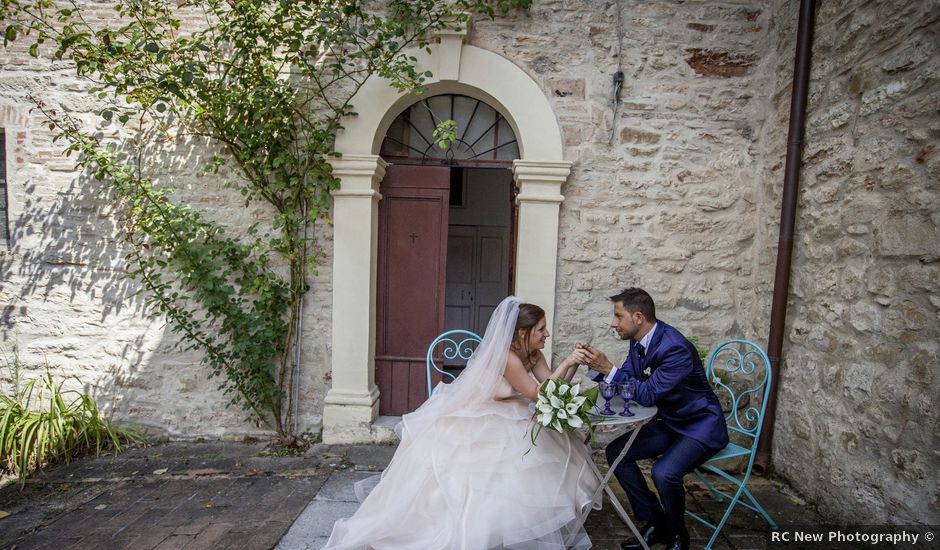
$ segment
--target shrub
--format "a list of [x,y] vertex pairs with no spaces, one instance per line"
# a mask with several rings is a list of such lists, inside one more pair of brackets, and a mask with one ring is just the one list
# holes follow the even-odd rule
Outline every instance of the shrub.
[[93,452],[98,455],[110,449],[120,452],[125,443],[145,444],[145,438],[135,431],[112,426],[109,420],[101,417],[97,405],[89,395],[73,390],[63,390],[64,380],[56,385],[50,373],[27,382],[19,389],[17,369],[14,365],[14,391],[12,396],[0,395],[0,468],[18,475],[22,484],[30,473],[48,464],[62,460],[67,461],[76,456]]

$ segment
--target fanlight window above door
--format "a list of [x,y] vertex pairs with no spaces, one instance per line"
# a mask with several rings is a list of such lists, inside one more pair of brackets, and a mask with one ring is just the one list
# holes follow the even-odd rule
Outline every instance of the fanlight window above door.
[[[518,145],[513,131],[507,120],[497,111],[482,101],[463,95],[445,94],[422,99],[407,109],[394,120],[383,141],[380,154],[384,157],[404,157],[429,161],[439,160],[444,163],[455,163],[459,161],[491,162],[510,161],[519,158]],[[457,142],[445,151],[440,149],[434,142],[433,133],[438,122],[450,119],[457,123]]]

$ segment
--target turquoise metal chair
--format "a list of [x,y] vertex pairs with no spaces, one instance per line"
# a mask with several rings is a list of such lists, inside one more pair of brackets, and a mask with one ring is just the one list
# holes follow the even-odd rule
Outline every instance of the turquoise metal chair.
[[436,357],[442,357],[444,361],[457,361],[466,362],[482,340],[480,336],[470,331],[457,329],[445,332],[438,336],[430,345],[427,350],[426,363],[427,385],[428,397],[430,397],[433,391],[431,374],[433,369],[443,376],[448,376],[452,380],[457,377],[443,369],[444,364],[438,365]]
[[[717,526],[698,515],[687,510],[687,514],[712,529],[712,535],[705,548],[710,550],[735,506],[739,504],[757,513],[767,521],[774,531],[779,527],[746,487],[751,474],[771,383],[771,365],[766,353],[755,343],[745,340],[730,340],[720,344],[709,357],[706,368],[706,376],[712,383],[716,393],[725,405],[730,404],[730,411],[725,415],[731,441],[726,447],[694,472],[719,502],[729,501],[727,507]],[[703,470],[715,474],[737,487],[732,495],[718,489],[703,476]],[[746,468],[737,475],[721,467],[722,462],[727,465],[728,459],[738,458],[737,463],[744,459],[738,457],[747,457]]]

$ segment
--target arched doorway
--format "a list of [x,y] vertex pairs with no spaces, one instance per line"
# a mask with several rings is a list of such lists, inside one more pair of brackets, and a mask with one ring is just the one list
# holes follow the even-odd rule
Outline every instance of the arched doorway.
[[[460,94],[442,94],[423,98],[401,112],[390,125],[379,152],[388,165],[380,190],[376,323],[375,378],[380,394],[380,415],[400,415],[414,410],[427,399],[425,356],[428,343],[444,330],[467,329],[482,335],[491,314],[500,301],[512,292],[512,266],[515,212],[511,168],[519,153],[515,135],[504,115],[481,100]],[[453,120],[457,126],[457,141],[446,149],[438,147],[432,135],[438,121]],[[456,376],[464,365],[461,360],[449,360],[443,367]],[[441,379],[436,371],[431,373],[434,385]]]
[[[373,441],[394,438],[392,430],[377,427],[380,394],[375,377],[379,220],[380,190],[389,164],[379,155],[381,146],[395,118],[422,97],[400,93],[382,79],[371,79],[360,89],[354,101],[358,115],[347,120],[334,148],[343,156],[331,161],[335,175],[342,181],[339,189],[333,192],[333,229],[331,361],[332,386],[325,397],[323,412],[323,440],[328,443]],[[565,198],[559,193],[571,170],[571,163],[563,159],[561,134],[557,119],[541,87],[516,65],[495,53],[463,44],[464,32],[442,32],[430,52],[413,50],[418,70],[434,72],[423,97],[444,94],[460,94],[480,100],[503,114],[518,142],[519,158],[511,162],[517,212],[516,255],[512,265],[515,293],[545,308],[550,327],[553,323],[558,239],[559,205]],[[551,354],[551,340],[545,346]]]

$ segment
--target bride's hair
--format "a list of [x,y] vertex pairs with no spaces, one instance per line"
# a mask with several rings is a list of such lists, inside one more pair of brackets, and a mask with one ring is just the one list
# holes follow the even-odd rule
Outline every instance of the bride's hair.
[[[545,313],[542,308],[534,304],[525,303],[519,305],[519,311],[513,335],[512,348],[521,348],[522,358],[527,363],[531,362],[537,353],[529,349],[529,339],[533,330],[540,320],[545,319]],[[525,331],[521,342],[518,342],[518,333],[521,329]]]

